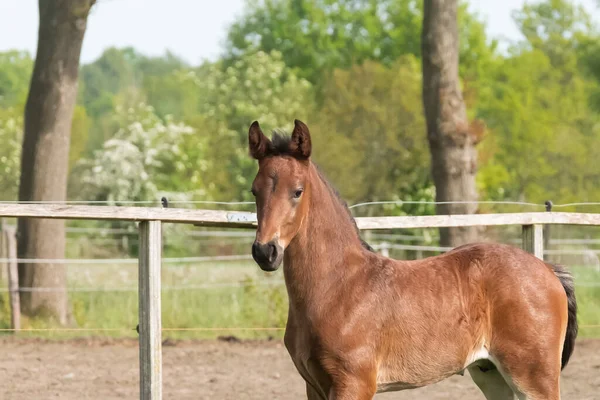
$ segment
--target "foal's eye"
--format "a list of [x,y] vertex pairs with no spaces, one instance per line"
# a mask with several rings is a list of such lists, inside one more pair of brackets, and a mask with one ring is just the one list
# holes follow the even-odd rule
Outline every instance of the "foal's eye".
[[253,196],[256,197],[257,194],[255,189],[253,187],[250,191]]
[[294,192],[294,198],[298,199],[302,195],[303,191],[302,189],[299,189]]

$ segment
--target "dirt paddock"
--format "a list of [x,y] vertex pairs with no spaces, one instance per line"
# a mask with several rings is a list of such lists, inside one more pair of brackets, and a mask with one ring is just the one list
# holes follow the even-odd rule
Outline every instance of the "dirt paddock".
[[[138,358],[137,341],[88,339],[53,341],[6,337],[0,339],[0,399],[8,400],[19,399],[134,399],[138,397]],[[228,342],[222,341],[182,341],[166,344],[163,348],[164,399],[280,399],[287,400],[304,398],[304,384],[294,368],[281,341]],[[600,340],[580,340],[570,363],[563,373],[562,399],[588,400],[600,398]],[[415,390],[377,395],[375,400],[396,399],[415,399],[419,400],[456,399],[467,400],[484,399],[466,373],[464,377],[456,376],[432,386]]]

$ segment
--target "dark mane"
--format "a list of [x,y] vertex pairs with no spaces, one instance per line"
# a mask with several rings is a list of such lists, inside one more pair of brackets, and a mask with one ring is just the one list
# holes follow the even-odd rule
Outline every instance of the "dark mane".
[[350,211],[346,202],[340,195],[336,188],[328,181],[321,170],[318,165],[313,162],[318,172],[320,178],[323,182],[333,194],[334,196],[343,207],[347,213],[348,216],[355,229],[356,232],[364,248],[368,250],[373,252],[375,251],[366,241],[362,239],[360,232],[356,223],[356,221]]
[[294,156],[290,149],[291,137],[290,135],[284,132],[278,131],[273,131],[272,135],[271,144],[269,148],[269,155],[276,156]]
[[[290,149],[291,136],[283,132],[273,131],[271,142],[271,146],[269,149],[269,154],[273,156],[294,156]],[[320,178],[323,182],[346,211],[349,218],[352,223],[359,238],[364,248],[370,251],[374,252],[374,250],[367,242],[363,240],[361,236],[355,220],[349,209],[347,204],[340,195],[336,188],[328,181],[319,167],[316,163],[312,162],[316,169]]]

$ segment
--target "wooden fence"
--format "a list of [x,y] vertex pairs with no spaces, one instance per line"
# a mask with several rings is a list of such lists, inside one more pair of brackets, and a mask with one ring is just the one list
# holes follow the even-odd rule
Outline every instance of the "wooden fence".
[[[139,222],[139,333],[140,367],[140,400],[155,400],[162,399],[161,319],[161,289],[162,223],[184,223],[207,227],[254,228],[256,224],[256,214],[247,212],[237,212],[162,208],[53,205],[15,204],[0,204],[0,217],[65,219],[86,220],[114,220]],[[374,230],[408,228],[427,228],[477,226],[521,225],[523,229],[522,244],[524,249],[534,254],[539,258],[543,258],[543,226],[553,224],[600,226],[600,214],[540,212],[536,213],[518,213],[439,216],[374,217],[356,218],[360,230]],[[18,307],[18,292],[16,280],[16,264],[12,261],[12,272],[9,272],[12,307]],[[8,258],[16,259],[16,254],[10,254]]]

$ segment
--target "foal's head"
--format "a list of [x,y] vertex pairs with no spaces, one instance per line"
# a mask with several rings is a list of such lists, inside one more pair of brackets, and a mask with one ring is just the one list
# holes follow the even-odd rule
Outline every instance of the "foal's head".
[[282,262],[284,250],[298,232],[308,212],[308,198],[310,194],[309,179],[309,172],[311,148],[310,134],[307,126],[300,121],[294,120],[295,127],[290,138],[274,134],[272,141],[264,135],[256,121],[249,128],[249,148],[251,156],[258,161],[259,169],[252,185],[252,192],[256,199],[258,222],[258,227],[255,241],[252,247],[252,254],[254,259],[261,268],[266,271],[275,271]]

